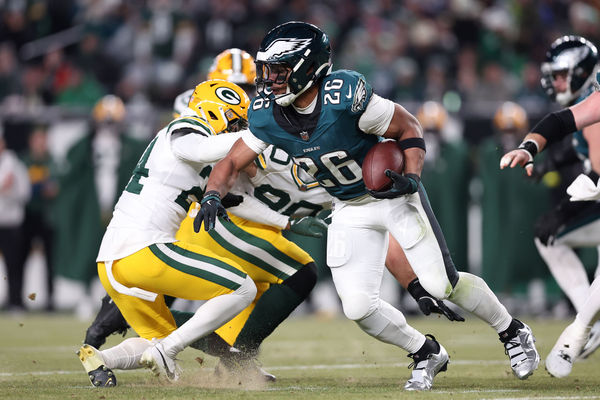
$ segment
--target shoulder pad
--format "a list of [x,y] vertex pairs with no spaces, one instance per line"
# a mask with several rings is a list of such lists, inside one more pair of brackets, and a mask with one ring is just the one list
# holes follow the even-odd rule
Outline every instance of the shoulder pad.
[[335,90],[336,87],[341,93],[341,104],[349,111],[353,114],[361,114],[365,109],[371,98],[373,93],[372,88],[363,75],[355,71],[347,70],[338,70],[325,77],[323,84],[324,90]]
[[205,136],[215,135],[214,131],[208,123],[202,119],[198,117],[192,116],[184,116],[176,119],[171,122],[167,127],[167,133],[170,134],[177,130],[184,129]]

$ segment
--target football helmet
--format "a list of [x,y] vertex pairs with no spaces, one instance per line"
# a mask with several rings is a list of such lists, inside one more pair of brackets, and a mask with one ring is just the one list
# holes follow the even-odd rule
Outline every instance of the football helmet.
[[[274,99],[280,106],[288,106],[318,80],[329,73],[332,67],[331,58],[331,49],[328,36],[317,27],[305,22],[292,21],[280,25],[270,30],[260,44],[256,59],[257,75],[256,83],[258,93],[263,97]],[[287,82],[287,92],[276,97],[270,89],[273,83],[282,84]]]
[[[570,105],[576,100],[583,90],[587,88],[594,79],[598,61],[598,52],[596,46],[589,41],[582,37],[570,35],[558,38],[551,45],[546,54],[546,60],[541,66],[541,74],[542,72],[541,84],[549,97],[564,106]],[[568,87],[566,91],[558,93],[554,86],[554,75],[560,72],[566,72],[567,83]]]
[[418,110],[416,116],[424,131],[441,132],[447,122],[448,116],[447,112],[443,106],[439,103],[434,101],[426,101]]
[[528,118],[525,110],[521,105],[508,101],[503,103],[502,103],[495,113],[493,120],[493,124],[496,129],[501,132],[526,132],[528,128]]
[[125,117],[126,111],[125,105],[121,99],[114,95],[105,95],[99,100],[95,104],[92,111],[92,117],[96,123],[119,123],[123,121]]
[[248,96],[242,88],[232,82],[216,79],[204,81],[196,86],[190,98],[188,106],[191,109],[199,116],[208,122],[217,134],[229,132],[236,132],[247,127],[247,114],[250,101]]
[[230,48],[220,53],[214,60],[207,75],[207,79],[220,79],[232,82],[242,87],[245,85],[254,85],[256,77],[256,68],[254,58],[247,52],[237,48]]

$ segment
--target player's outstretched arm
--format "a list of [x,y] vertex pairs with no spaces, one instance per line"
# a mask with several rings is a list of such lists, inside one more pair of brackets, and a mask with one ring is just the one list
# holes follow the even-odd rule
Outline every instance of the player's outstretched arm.
[[600,92],[594,92],[583,101],[569,108],[548,114],[541,120],[536,125],[526,137],[518,148],[509,152],[502,157],[500,161],[500,170],[508,167],[513,168],[518,165],[526,169],[527,174],[531,177],[533,170],[533,160],[536,154],[541,151],[547,146],[558,141],[568,134],[600,121]]
[[221,198],[227,194],[235,182],[241,170],[255,159],[259,154],[246,145],[243,139],[238,139],[234,144],[228,154],[220,161],[216,163],[209,177],[205,193],[201,202],[201,207],[199,212],[194,221],[194,230],[198,233],[203,223],[206,231],[213,229],[217,218],[222,217],[228,219],[224,206],[221,202]]

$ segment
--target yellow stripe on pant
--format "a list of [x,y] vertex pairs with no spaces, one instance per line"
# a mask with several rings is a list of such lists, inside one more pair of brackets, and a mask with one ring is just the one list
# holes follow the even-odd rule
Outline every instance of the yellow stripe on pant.
[[219,221],[213,231],[207,232],[202,229],[198,234],[193,231],[193,216],[194,205],[191,206],[188,215],[182,223],[176,237],[178,240],[199,245],[210,249],[220,256],[225,258],[234,260],[254,281],[258,290],[257,296],[251,305],[245,309],[228,323],[215,332],[232,346],[261,295],[268,289],[270,284],[278,284],[293,274],[304,265],[313,261],[310,255],[294,243],[285,238],[279,229],[247,220],[236,216],[230,213],[231,223]]
[[162,338],[170,334],[176,327],[174,319],[164,301],[163,294],[189,300],[206,300],[235,291],[246,278],[246,274],[236,262],[221,256],[204,247],[184,242],[155,244],[142,249],[131,255],[113,262],[112,273],[116,281],[127,287],[135,287],[159,294],[154,303],[137,297],[117,292],[111,285],[103,262],[98,263],[98,274],[104,287],[130,325],[140,337],[147,339]]

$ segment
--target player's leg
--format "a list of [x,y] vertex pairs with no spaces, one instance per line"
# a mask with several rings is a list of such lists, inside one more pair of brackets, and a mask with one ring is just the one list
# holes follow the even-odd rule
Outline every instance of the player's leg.
[[578,311],[588,296],[590,284],[586,269],[573,249],[575,247],[596,247],[600,241],[600,205],[592,202],[570,202],[566,200],[540,218],[536,224],[535,231],[535,243],[541,256],[547,264],[550,271],[558,284]]
[[546,368],[550,374],[556,377],[564,377],[570,374],[573,363],[579,355],[587,341],[589,333],[592,323],[598,319],[600,311],[600,279],[596,278],[592,284],[588,298],[584,303],[581,310],[577,315],[574,321],[564,330],[551,351],[546,360]]
[[[196,240],[239,263],[258,285],[269,283],[267,290],[257,299],[253,309],[247,311],[248,318],[245,322],[242,315],[217,330],[218,334],[241,352],[230,353],[243,364],[245,360],[255,358],[261,344],[289,315],[308,295],[316,283],[316,267],[311,257],[303,250],[285,238],[278,229],[250,221],[231,215],[232,223],[219,223],[213,231],[198,236]],[[273,376],[269,374],[267,379],[272,380]]]
[[378,340],[395,345],[409,352],[414,361],[413,377],[404,385],[406,390],[426,390],[431,388],[434,376],[441,370],[445,370],[448,359],[447,352],[433,337],[429,338],[410,326],[401,312],[388,303],[379,298],[379,293],[387,247],[388,233],[383,229],[377,229],[373,224],[373,217],[382,205],[378,202],[361,206],[352,206],[346,205],[336,210],[328,231],[327,258],[337,292],[341,300],[344,313],[348,318],[356,322],[361,329]]
[[399,200],[394,203],[395,207],[390,212],[390,231],[404,249],[407,257],[421,284],[430,294],[439,299],[447,299],[482,319],[497,331],[511,360],[511,366],[518,379],[526,379],[539,365],[539,355],[535,348],[533,336],[529,327],[511,316],[489,288],[483,279],[472,274],[457,271],[453,263],[442,232],[431,208],[422,184],[418,192],[406,198],[404,202]]
[[[112,264],[110,271],[115,279],[110,279],[104,263],[100,263],[98,270],[99,276],[107,292],[118,306],[126,320],[141,337],[148,340],[155,339],[161,340],[144,352],[138,360],[171,379],[177,379],[177,371],[174,358],[186,346],[200,337],[207,334],[233,317],[250,303],[256,294],[256,289],[250,278],[242,271],[232,266],[233,262],[219,257],[206,250],[196,246],[183,243],[152,245]],[[178,329],[161,295],[154,300],[135,297],[135,293],[123,294],[125,288],[139,288],[154,293],[163,293],[176,297],[193,300],[207,300],[190,319]]]

